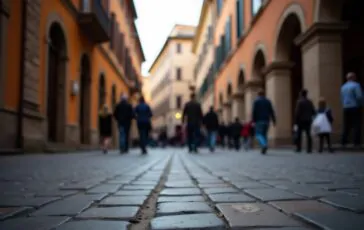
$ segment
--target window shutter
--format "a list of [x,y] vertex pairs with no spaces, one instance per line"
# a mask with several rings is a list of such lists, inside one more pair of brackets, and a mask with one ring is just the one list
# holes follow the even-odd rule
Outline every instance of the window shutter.
[[223,0],[217,0],[217,14],[220,15],[223,5]]
[[116,20],[114,25],[115,29],[114,27],[113,42],[114,42],[113,46],[113,50],[115,53],[116,55],[117,51],[117,40],[119,32],[119,24]]
[[237,0],[236,8],[237,18],[236,16],[237,24],[237,38],[239,38],[243,35],[244,19],[244,0]]
[[114,48],[114,42],[115,26],[115,15],[113,12],[111,15],[111,22],[110,26],[111,28],[110,33],[110,37],[109,46],[111,50]]

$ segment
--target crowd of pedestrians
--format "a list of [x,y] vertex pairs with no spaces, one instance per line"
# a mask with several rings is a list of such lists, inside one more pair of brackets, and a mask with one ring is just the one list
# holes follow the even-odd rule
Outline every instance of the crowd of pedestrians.
[[[218,115],[212,106],[204,116],[200,103],[196,99],[195,94],[191,94],[190,101],[185,104],[182,117],[183,124],[178,133],[179,139],[182,139],[184,129],[185,131],[189,153],[198,152],[198,148],[201,144],[201,127],[203,126],[206,132],[206,142],[211,152],[214,152],[217,144],[220,144],[223,148],[227,147],[233,149],[240,150],[242,145],[246,151],[253,147],[254,139],[256,139],[261,149],[261,153],[264,154],[268,151],[268,131],[271,125],[275,126],[276,122],[276,115],[271,101],[265,95],[264,91],[260,90],[252,106],[251,120],[242,121],[236,117],[233,122],[226,124],[222,121],[220,123]],[[139,134],[139,143],[143,154],[147,153],[147,147],[150,133],[152,128],[151,119],[153,115],[150,107],[145,101],[143,97],[140,98],[138,105],[134,108],[128,101],[127,96],[122,96],[112,115],[106,105],[101,109],[99,116],[99,129],[103,151],[106,153],[109,147],[112,134],[112,121],[113,116],[117,122],[119,130],[119,144],[121,153],[127,153],[129,149],[129,134],[132,120],[136,118]],[[293,138],[297,153],[302,152],[302,135],[305,134],[306,138],[306,153],[312,153],[313,147],[313,143],[312,136],[318,136],[318,152],[322,153],[324,149],[324,142],[326,142],[328,151],[333,152],[331,136],[334,118],[329,106],[324,98],[320,98],[316,109],[315,105],[309,97],[308,90],[303,89],[296,103],[293,120]],[[344,148],[347,144],[351,131],[353,131],[353,142],[356,147],[360,147],[361,137],[362,116],[361,111],[363,104],[363,95],[361,86],[356,80],[356,75],[353,73],[348,73],[346,77],[347,81],[341,88],[341,98],[343,109],[343,129],[341,143]],[[167,130],[163,129],[160,133],[158,138],[164,147],[168,144]],[[181,143],[185,141],[178,141]]]

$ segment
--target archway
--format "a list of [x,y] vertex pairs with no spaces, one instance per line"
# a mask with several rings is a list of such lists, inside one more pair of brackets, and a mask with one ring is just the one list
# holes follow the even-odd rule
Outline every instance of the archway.
[[239,92],[243,92],[243,90],[245,82],[245,75],[243,70],[241,70],[239,71],[238,80],[238,85],[237,83],[238,87],[238,90]]
[[101,74],[99,78],[99,94],[98,103],[99,101],[98,109],[100,110],[102,107],[106,102],[106,85],[105,78],[104,74]]
[[80,85],[80,113],[79,117],[80,133],[80,142],[83,144],[89,144],[90,142],[90,135],[91,115],[90,117],[91,111],[91,67],[89,58],[87,55],[83,55],[81,59],[81,75],[80,80],[81,78]]
[[266,59],[264,54],[262,50],[260,49],[259,49],[256,54],[254,58],[253,65],[253,71],[252,73],[253,81],[259,81],[261,84],[261,88],[265,91],[266,84],[265,83],[265,76],[263,72],[264,69],[266,65]]
[[233,91],[232,89],[232,85],[229,81],[227,88],[226,95],[227,95],[227,99],[226,108],[224,108],[225,114],[225,121],[228,123],[233,121],[232,114],[232,95]]
[[47,67],[48,71],[47,82],[47,109],[48,129],[47,127],[48,135],[48,141],[55,142],[64,142],[65,127],[66,119],[65,120],[66,97],[65,93],[66,81],[66,70],[67,52],[67,48],[65,36],[64,32],[61,27],[58,23],[54,22],[50,27],[49,32],[49,38],[50,42],[48,46],[48,60]]
[[294,115],[296,103],[299,97],[299,94],[303,87],[302,62],[302,57],[301,48],[295,44],[294,40],[297,36],[301,34],[302,30],[300,20],[295,13],[291,13],[286,16],[283,22],[278,34],[277,42],[276,47],[276,61],[290,63],[290,62],[294,65],[290,70],[290,74],[289,78],[290,84],[290,95],[286,95],[290,98],[291,110],[291,126],[294,122]]

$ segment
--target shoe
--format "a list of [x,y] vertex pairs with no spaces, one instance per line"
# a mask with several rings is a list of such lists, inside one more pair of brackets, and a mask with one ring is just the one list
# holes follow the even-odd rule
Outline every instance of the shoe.
[[267,151],[267,147],[264,147],[263,149],[262,147],[261,154],[265,155]]

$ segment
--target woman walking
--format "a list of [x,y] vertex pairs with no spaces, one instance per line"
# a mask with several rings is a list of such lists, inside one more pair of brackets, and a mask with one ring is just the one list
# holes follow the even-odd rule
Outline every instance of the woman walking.
[[102,148],[104,154],[107,154],[112,135],[112,117],[111,113],[110,113],[107,105],[105,104],[102,108],[99,114],[99,132],[101,148]]

